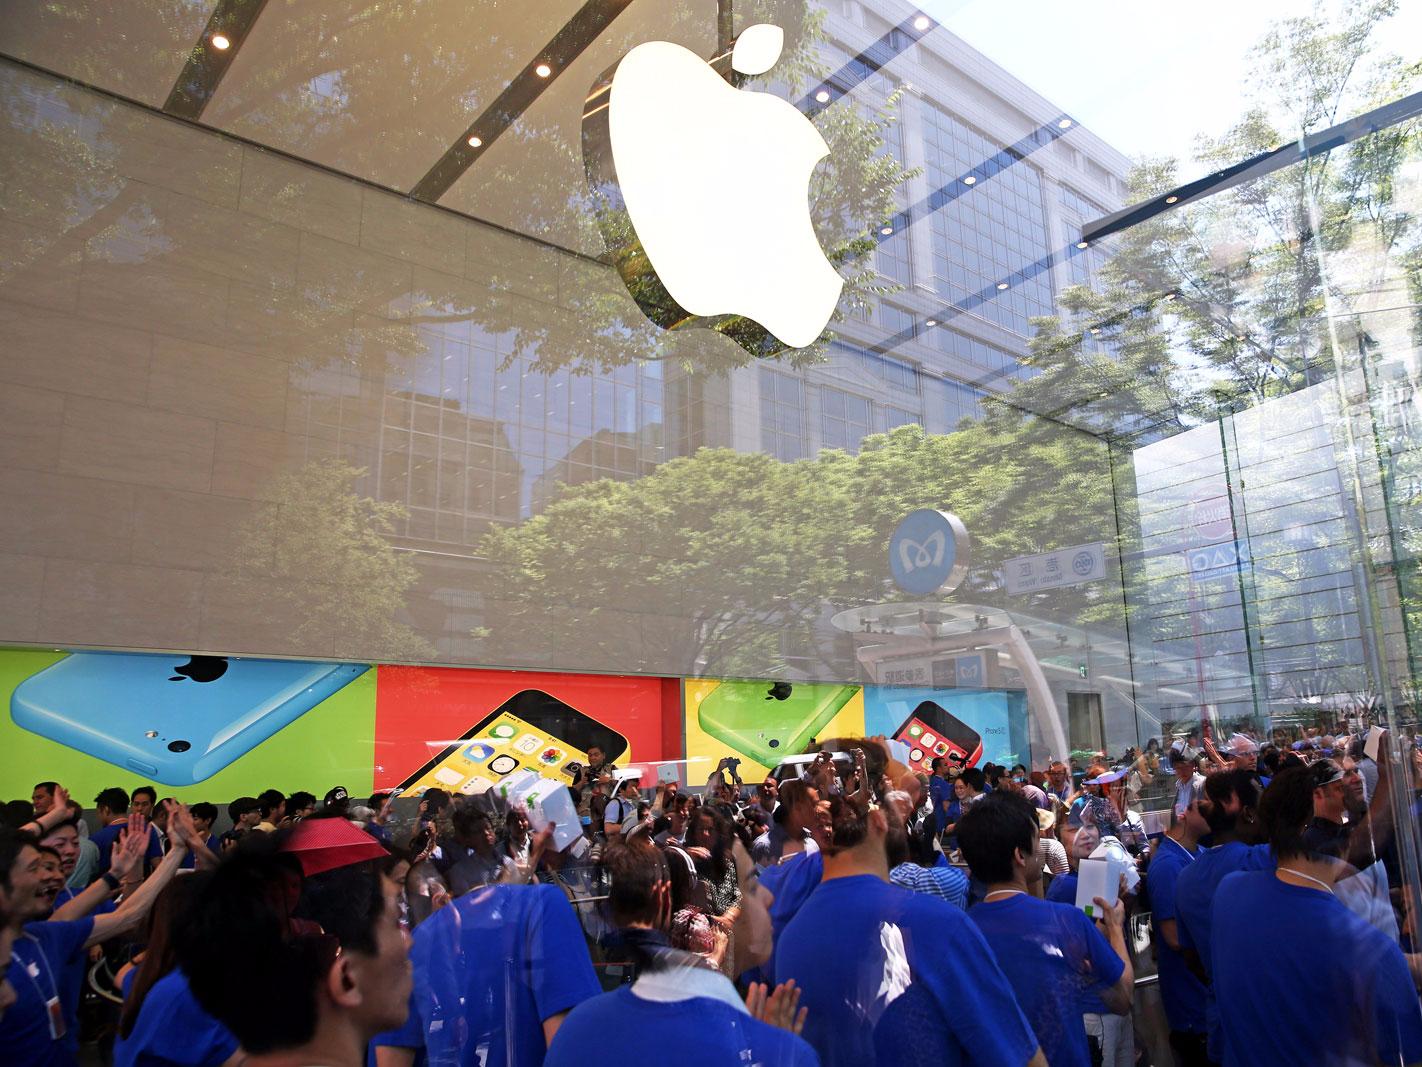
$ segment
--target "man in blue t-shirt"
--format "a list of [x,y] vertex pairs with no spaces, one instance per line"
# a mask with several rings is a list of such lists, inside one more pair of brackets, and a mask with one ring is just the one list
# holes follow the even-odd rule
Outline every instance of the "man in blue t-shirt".
[[[795,1031],[794,989],[777,990],[767,1001],[759,988],[750,997],[755,1009],[742,1001],[731,982],[701,956],[672,948],[664,935],[671,916],[670,875],[665,857],[649,841],[635,840],[610,844],[603,860],[611,876],[609,913],[641,965],[635,983],[587,1000],[571,1011],[552,1041],[543,1067],[583,1067],[590,1049],[605,1047],[610,1035],[633,1034],[640,1049],[665,1050],[679,1067],[714,1067],[742,1063],[778,1067],[820,1067],[814,1051]],[[751,940],[768,925],[767,895],[749,871],[739,878],[744,888],[738,926]],[[765,1020],[782,1015],[783,1029]]]
[[[127,830],[129,819],[129,796],[122,788],[112,787],[102,791],[95,799],[97,816],[104,825],[101,829],[91,835],[90,840],[97,847],[99,855],[99,872],[107,871],[110,866],[111,850],[116,839]],[[150,836],[145,858],[154,863],[162,859],[165,851],[157,830],[150,825],[147,829]]]
[[[775,982],[795,981],[808,1014],[804,1034],[826,1067],[901,1067],[909,1063],[1011,1067],[1047,1063],[1003,973],[993,961],[981,934],[963,911],[931,895],[915,893],[890,884],[887,845],[892,808],[859,809],[844,795],[831,799],[832,843],[824,854],[824,879],[787,926],[776,945]],[[960,961],[973,960],[972,980],[964,981]]]
[[1097,991],[1108,1011],[1129,1016],[1133,1001],[1134,977],[1123,933],[1124,905],[1106,908],[1104,900],[1096,900],[1106,915],[1098,925],[1073,905],[1046,902],[1031,894],[1042,878],[1036,850],[1038,824],[1032,804],[1014,791],[999,789],[964,814],[957,829],[960,846],[974,876],[987,887],[983,900],[969,911],[1010,984],[1051,1067],[1090,1067],[1091,1057],[1080,1003],[1083,993]]
[[[1278,862],[1276,870],[1235,872],[1222,879],[1213,904],[1212,972],[1223,1040],[1224,1067],[1282,1063],[1303,1067],[1343,1064],[1411,1064],[1422,1061],[1422,1012],[1405,957],[1395,944],[1333,896],[1334,881],[1351,869],[1342,862],[1307,849],[1303,830],[1313,814],[1314,784],[1308,767],[1282,770],[1262,797],[1260,814]],[[1261,929],[1293,935],[1272,938],[1264,967],[1252,952]]]
[[177,871],[178,856],[174,855],[128,897],[123,906],[112,913],[70,921],[44,920],[52,905],[55,886],[63,883],[57,873],[47,877],[46,857],[31,834],[0,829],[0,890],[8,910],[13,947],[5,976],[17,999],[0,1017],[0,1050],[10,1062],[36,1067],[68,1067],[76,1062],[77,1040],[72,1021],[78,1008],[64,982],[65,968],[92,946],[135,927],[144,918],[158,894]]
[[1158,955],[1158,975],[1162,1002],[1170,1029],[1170,1044],[1179,1059],[1189,1067],[1206,1062],[1205,1038],[1207,1030],[1205,1010],[1206,990],[1200,979],[1189,967],[1181,950],[1176,918],[1176,887],[1180,874],[1203,854],[1198,841],[1210,829],[1197,801],[1191,801],[1180,819],[1167,832],[1153,854],[1147,874],[1147,884]]
[[1210,1061],[1220,1063],[1223,1055],[1218,1021],[1217,1000],[1211,984],[1212,908],[1220,882],[1229,874],[1239,870],[1273,869],[1274,861],[1267,845],[1261,843],[1262,829],[1257,812],[1261,793],[1257,776],[1250,770],[1219,771],[1206,780],[1203,810],[1216,843],[1180,873],[1176,880],[1175,913],[1178,942],[1189,966],[1198,967],[1206,980],[1207,1047]]
[[570,1009],[601,992],[580,924],[566,896],[557,886],[496,884],[477,887],[441,909],[416,928],[411,954],[414,970],[415,996],[431,1062],[489,1067],[537,1067],[542,1064],[547,1045]]

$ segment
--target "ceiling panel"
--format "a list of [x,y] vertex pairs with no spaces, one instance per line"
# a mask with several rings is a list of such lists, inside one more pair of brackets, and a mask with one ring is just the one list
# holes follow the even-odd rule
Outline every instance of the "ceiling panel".
[[716,50],[716,0],[699,0],[671,6],[659,0],[638,0],[616,19],[598,41],[586,49],[521,118],[479,158],[440,200],[441,205],[596,257],[605,251],[588,205],[581,150],[581,120],[586,97],[595,80],[629,49],[650,39],[676,42],[708,59]]
[[164,103],[215,6],[215,0],[105,0],[101,3],[45,2],[38,0],[0,0],[0,52],[68,77],[160,108]]
[[270,0],[203,116],[205,123],[344,172],[397,189],[409,190],[581,5],[579,0],[540,0],[534,5],[482,0],[422,0],[374,7],[345,0]]

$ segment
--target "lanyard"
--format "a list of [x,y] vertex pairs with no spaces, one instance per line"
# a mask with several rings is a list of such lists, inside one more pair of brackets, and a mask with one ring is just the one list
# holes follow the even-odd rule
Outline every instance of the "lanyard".
[[1197,856],[1184,848],[1179,842],[1172,838],[1166,837],[1165,840],[1175,844],[1186,856],[1189,862],[1194,862]]

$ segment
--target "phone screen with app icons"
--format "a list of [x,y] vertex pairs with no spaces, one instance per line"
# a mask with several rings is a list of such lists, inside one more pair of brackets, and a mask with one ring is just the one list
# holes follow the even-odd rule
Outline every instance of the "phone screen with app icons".
[[909,762],[914,771],[931,772],[932,760],[937,757],[956,756],[967,757],[971,754],[954,742],[939,735],[933,727],[917,717],[911,717],[898,731],[895,739],[906,743],[909,747]]
[[588,753],[572,746],[543,728],[501,709],[405,782],[402,787],[406,793],[418,795],[431,788],[441,788],[453,794],[473,795],[484,791],[515,770],[530,769],[545,777],[571,784],[573,779],[566,769],[570,763],[588,764]]

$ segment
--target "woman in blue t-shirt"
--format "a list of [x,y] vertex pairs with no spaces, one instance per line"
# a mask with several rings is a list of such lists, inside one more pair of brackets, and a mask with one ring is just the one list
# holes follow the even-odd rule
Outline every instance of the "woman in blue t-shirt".
[[123,975],[124,1002],[113,1052],[115,1067],[134,1067],[139,1064],[162,1062],[187,1067],[235,1067],[243,1057],[236,1038],[226,1026],[209,1015],[193,997],[183,972],[178,968],[174,934],[210,875],[205,871],[175,879],[163,890],[151,912],[147,946],[139,966]]

